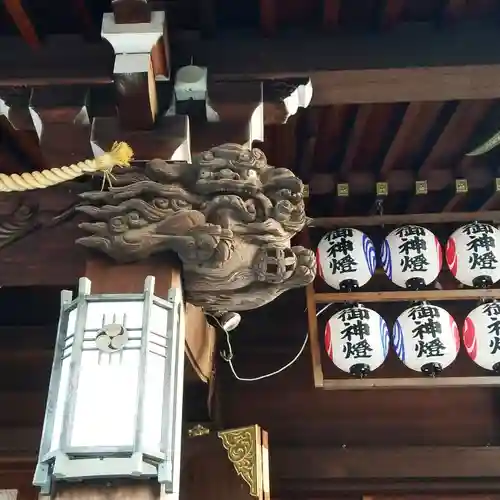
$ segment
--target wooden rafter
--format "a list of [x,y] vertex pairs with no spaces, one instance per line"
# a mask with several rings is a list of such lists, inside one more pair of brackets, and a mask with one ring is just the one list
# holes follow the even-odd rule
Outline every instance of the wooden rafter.
[[259,0],[260,26],[265,35],[271,36],[276,32],[277,26],[277,17],[276,0]]
[[467,6],[467,0],[448,0],[444,3],[443,10],[443,17],[447,20],[451,21],[455,21],[463,16],[466,10]]
[[323,27],[329,30],[337,28],[340,22],[340,18],[341,0],[322,0],[323,10],[322,15],[322,19]]
[[381,20],[381,24],[383,28],[391,28],[395,26],[398,22],[404,10],[405,3],[404,0],[385,0],[382,4],[383,6]]
[[467,150],[471,137],[473,133],[489,111],[492,103],[486,99],[481,101],[464,101],[460,103],[427,157],[419,170],[419,175],[424,176],[429,170],[448,167],[446,163],[453,162],[460,153]]
[[12,18],[17,28],[25,41],[32,47],[38,48],[42,44],[31,19],[30,18],[23,5],[22,0],[4,0],[5,8]]
[[443,103],[435,102],[413,102],[408,105],[401,124],[385,156],[380,169],[381,176],[385,178],[390,171],[400,166],[401,162],[406,160],[408,156],[416,153],[422,145],[429,130],[439,113]]

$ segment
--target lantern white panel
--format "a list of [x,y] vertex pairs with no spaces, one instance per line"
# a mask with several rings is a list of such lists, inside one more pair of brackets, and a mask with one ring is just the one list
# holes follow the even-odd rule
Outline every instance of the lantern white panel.
[[143,321],[143,301],[116,302],[112,301],[104,301],[96,302],[90,301],[88,306],[85,330],[96,330],[107,324],[117,323],[125,326],[127,330],[136,329],[141,329]]
[[485,369],[498,372],[500,368],[500,303],[497,301],[483,304],[471,311],[465,320],[462,334],[465,347],[470,358],[479,366]]
[[[79,373],[75,397],[74,417],[68,442],[71,447],[108,446],[133,446],[134,442],[137,415],[138,387],[140,364],[140,350],[143,320],[143,301],[136,301],[114,302],[116,301],[96,302],[89,301],[88,305]],[[129,341],[123,350],[110,354],[104,353],[96,349],[95,341],[97,330],[106,325],[115,323],[123,325],[129,333]]]
[[69,444],[72,447],[134,446],[135,426],[137,414],[138,380],[140,364],[140,349],[125,349],[119,352],[110,354],[104,354],[98,351],[83,350],[79,375],[78,388],[75,397],[75,409]]
[[343,371],[355,375],[363,375],[381,366],[387,357],[389,342],[389,332],[385,321],[377,312],[363,306],[355,306],[340,310],[332,316],[325,327],[325,347],[330,358],[335,365]]
[[393,328],[393,340],[396,352],[401,361],[411,370],[432,374],[436,374],[441,370],[449,366],[456,359],[460,346],[460,336],[455,320],[445,309],[431,304],[423,303],[405,310],[397,319]]
[[343,283],[351,282],[360,287],[364,286],[374,274],[376,266],[376,257],[375,248],[370,238],[362,232],[353,228],[339,228],[324,235],[320,241],[316,252],[318,273],[328,285],[336,289],[341,289]]
[[468,286],[484,286],[489,281],[493,284],[500,280],[500,230],[490,224],[475,222],[459,228],[449,237],[446,248],[446,259],[452,275],[460,282]]
[[424,227],[413,225],[408,225],[393,230],[384,240],[381,250],[381,264],[388,278],[396,285],[405,288],[412,285],[410,280],[419,280],[425,285],[432,283],[438,276],[442,267],[442,249],[437,237],[430,231]]
[[169,311],[155,304],[152,305],[149,327],[150,328],[146,366],[146,377],[144,388],[143,421],[142,430],[143,428],[142,442],[145,449],[153,453],[161,451],[161,447],[164,412],[164,398],[165,386],[169,381],[165,379],[165,374],[167,355],[172,354],[167,352],[167,327]]
[[53,429],[50,448],[50,452],[56,451],[60,447],[60,443],[66,404],[69,393],[70,366],[76,323],[77,309],[72,309],[68,315],[68,323],[64,340],[64,347],[62,353],[62,361],[59,375],[60,379],[54,411],[53,420]]

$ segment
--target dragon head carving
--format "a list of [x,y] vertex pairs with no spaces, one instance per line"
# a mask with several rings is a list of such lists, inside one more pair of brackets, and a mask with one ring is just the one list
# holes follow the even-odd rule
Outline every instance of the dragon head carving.
[[264,153],[257,149],[250,150],[235,144],[224,144],[195,156],[192,163],[168,162],[156,159],[148,163],[143,173],[121,174],[109,191],[93,191],[80,195],[86,201],[78,209],[90,216],[94,221],[81,223],[80,227],[92,234],[78,239],[78,243],[105,253],[119,262],[132,262],[163,252],[176,252],[183,264],[184,288],[188,300],[214,313],[252,309],[269,302],[288,289],[306,285],[314,279],[316,269],[314,253],[302,247],[290,247],[290,240],[306,224],[302,183],[289,169],[269,166]]

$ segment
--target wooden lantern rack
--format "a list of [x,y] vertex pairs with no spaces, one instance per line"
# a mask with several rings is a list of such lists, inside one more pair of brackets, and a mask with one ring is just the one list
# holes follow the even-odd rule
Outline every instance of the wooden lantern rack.
[[[500,376],[490,375],[485,370],[477,369],[483,374],[462,376],[444,375],[434,378],[422,376],[402,377],[385,377],[369,376],[363,379],[349,378],[327,378],[324,373],[322,359],[323,346],[320,341],[317,312],[318,306],[327,304],[358,303],[372,303],[424,301],[478,301],[482,299],[500,299],[500,289],[474,289],[428,290],[415,291],[405,290],[393,291],[317,292],[313,283],[306,288],[306,296],[308,320],[308,330],[314,383],[315,387],[327,390],[397,389],[448,388],[456,388],[469,386],[486,387],[500,386]],[[361,227],[382,225],[462,223],[476,221],[500,221],[500,212],[489,211],[472,213],[439,213],[404,215],[392,215],[365,217],[332,217],[310,220],[307,227],[301,234],[302,243],[311,249],[309,228],[318,228],[329,229],[340,226]]]

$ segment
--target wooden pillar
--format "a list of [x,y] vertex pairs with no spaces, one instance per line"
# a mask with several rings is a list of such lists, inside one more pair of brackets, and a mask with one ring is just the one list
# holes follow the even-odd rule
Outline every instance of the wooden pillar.
[[[97,257],[87,260],[84,275],[92,281],[92,293],[142,293],[145,278],[149,275],[155,276],[155,294],[160,297],[165,297],[170,288],[182,288],[180,263],[176,258],[168,259],[163,256],[159,258],[153,258],[133,264],[123,265],[116,264],[104,257]],[[207,323],[202,309],[186,303],[185,315],[186,331],[186,356],[189,361],[186,365],[186,382],[201,380],[208,383],[211,378],[216,337],[214,328]]]

